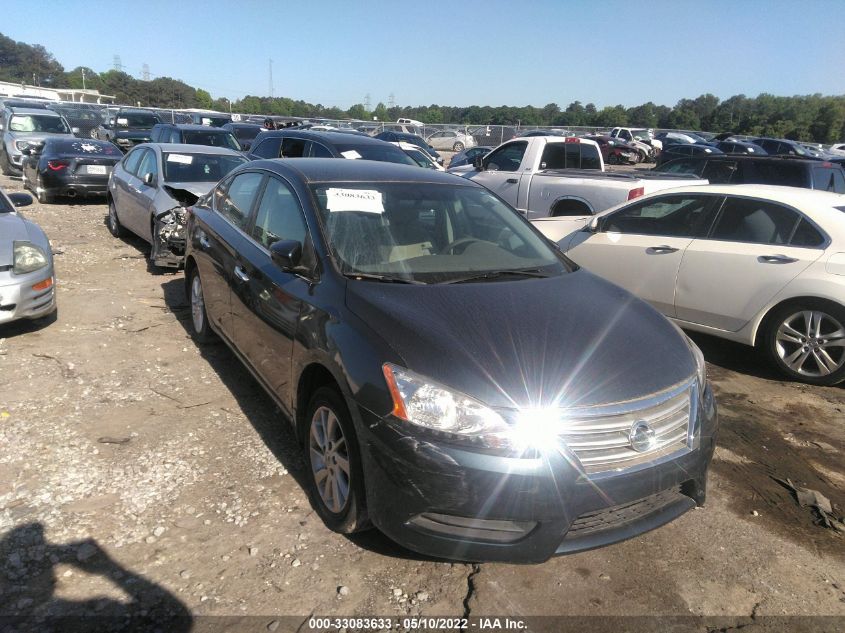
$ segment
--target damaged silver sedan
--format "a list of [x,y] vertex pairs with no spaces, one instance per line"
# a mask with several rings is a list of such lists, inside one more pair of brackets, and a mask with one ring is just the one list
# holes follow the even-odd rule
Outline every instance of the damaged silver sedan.
[[187,209],[210,190],[214,185],[234,168],[249,161],[238,152],[228,149],[201,145],[145,143],[132,149],[113,169],[108,186],[108,228],[115,237],[122,237],[129,231],[151,243],[150,260],[154,266],[176,268],[183,264],[185,249],[184,229]]

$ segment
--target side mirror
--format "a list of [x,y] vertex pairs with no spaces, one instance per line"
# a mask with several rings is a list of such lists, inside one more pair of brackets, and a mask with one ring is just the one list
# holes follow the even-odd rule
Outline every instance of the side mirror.
[[80,130],[78,127],[72,127],[71,130],[74,135],[79,134]]
[[598,216],[593,216],[589,221],[585,227],[585,230],[590,231],[588,232],[594,233],[598,232],[599,228],[599,224],[600,224]]
[[480,156],[476,156],[473,160],[473,167],[478,171],[484,171],[484,163],[483,161],[484,157]]
[[155,182],[155,178],[154,174],[150,173],[146,173],[143,178],[143,182],[147,185],[150,186],[154,186]]
[[28,194],[19,192],[7,194],[14,207],[18,208],[22,207],[29,206],[33,203],[33,198]]
[[302,258],[302,245],[299,241],[293,240],[279,240],[271,245],[270,250],[272,261],[284,271],[292,271],[298,267]]

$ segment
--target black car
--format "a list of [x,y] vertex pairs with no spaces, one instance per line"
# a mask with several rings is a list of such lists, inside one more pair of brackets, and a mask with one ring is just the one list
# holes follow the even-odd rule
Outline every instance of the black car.
[[736,140],[721,140],[723,141],[713,142],[712,145],[726,154],[746,154],[758,156],[764,156],[768,154],[762,147],[751,142]]
[[785,155],[813,159],[821,159],[821,158],[803,146],[798,142],[786,139],[766,138],[757,138],[750,141],[763,148],[769,155]]
[[103,123],[103,112],[101,108],[90,104],[71,104],[64,103],[60,104],[50,104],[48,108],[64,116],[71,126],[75,136],[82,138],[91,138],[94,130]]
[[200,111],[202,112],[189,112],[183,113],[189,115],[192,122],[197,125],[216,127],[220,127],[232,121],[231,115],[221,114],[223,113],[207,112]]
[[488,146],[478,146],[466,149],[454,155],[450,161],[449,168],[456,167],[464,165],[473,164],[476,157],[484,157],[495,148]]
[[231,131],[220,128],[193,124],[178,124],[160,123],[153,127],[150,134],[150,142],[157,143],[168,143],[202,145],[226,148],[241,152],[242,148]]
[[249,151],[253,141],[258,134],[264,129],[262,125],[249,123],[239,123],[231,122],[223,125],[220,129],[226,130],[232,133],[243,151]]
[[150,141],[152,128],[161,122],[157,115],[147,110],[120,109],[113,116],[109,116],[105,122],[92,131],[92,137],[102,140],[112,141],[124,152],[138,144]]
[[336,132],[317,132],[289,129],[291,130],[264,130],[254,140],[247,156],[252,160],[279,158],[338,158],[371,160],[397,163],[416,166],[415,162],[396,146],[384,141],[370,137]]
[[114,166],[123,156],[122,152],[111,142],[92,139],[53,137],[45,140],[43,144],[31,145],[23,151],[25,155],[22,164],[24,186],[35,194],[41,203],[49,203],[59,196],[65,196],[73,198],[85,196],[106,196],[109,177]]
[[418,146],[431,156],[439,164],[443,165],[443,159],[439,153],[421,137],[417,135],[408,133],[391,131],[385,131],[378,134],[376,134],[374,138],[388,142],[407,142]]
[[671,160],[653,169],[658,172],[694,175],[708,180],[712,184],[766,184],[798,187],[845,193],[845,172],[842,167],[832,162],[782,156],[758,156],[736,155],[696,156]]
[[462,560],[544,561],[551,556],[607,545],[658,527],[705,501],[707,469],[715,446],[716,410],[702,355],[690,340],[649,305],[572,263],[516,211],[479,184],[433,170],[362,160],[293,159],[256,161],[237,168],[194,205],[188,219],[185,273],[193,334],[199,343],[218,334],[267,391],[291,424],[303,452],[313,507],[330,529],[347,534],[374,525],[396,541],[423,554]]
[[657,160],[657,164],[660,165],[670,160],[682,157],[696,156],[719,155],[724,153],[720,150],[710,145],[704,144],[700,144],[672,143],[674,144],[664,145]]

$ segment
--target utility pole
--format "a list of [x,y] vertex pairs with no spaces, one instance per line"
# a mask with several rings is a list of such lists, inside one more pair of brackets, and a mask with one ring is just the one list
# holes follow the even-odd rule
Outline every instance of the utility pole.
[[371,97],[369,93],[368,92],[365,96],[364,106],[366,111],[369,112],[371,111]]
[[149,67],[147,63],[144,63],[142,67],[142,79],[145,81],[150,81],[150,72]]
[[388,98],[388,107],[390,108],[394,108],[395,106],[395,97],[394,93],[391,92]]
[[123,66],[122,64],[120,55],[116,54],[113,57],[113,66],[114,70],[121,71],[123,71]]
[[273,64],[273,60],[269,58],[269,72],[268,76],[269,82],[269,95],[271,99],[274,97],[273,72],[272,68]]

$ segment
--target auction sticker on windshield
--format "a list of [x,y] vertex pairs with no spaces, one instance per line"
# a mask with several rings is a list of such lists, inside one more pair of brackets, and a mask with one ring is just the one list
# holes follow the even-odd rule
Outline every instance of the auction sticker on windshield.
[[347,150],[347,151],[340,152],[342,156],[347,159],[360,159],[362,155],[355,150]]
[[381,191],[373,190],[347,189],[335,188],[329,188],[326,192],[326,208],[331,212],[356,211],[383,214],[384,210]]
[[174,162],[182,164],[191,164],[194,158],[190,155],[176,154],[171,153],[167,155],[167,162]]

